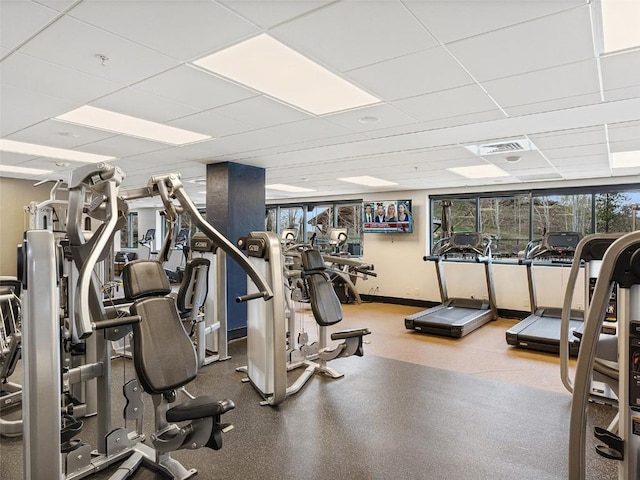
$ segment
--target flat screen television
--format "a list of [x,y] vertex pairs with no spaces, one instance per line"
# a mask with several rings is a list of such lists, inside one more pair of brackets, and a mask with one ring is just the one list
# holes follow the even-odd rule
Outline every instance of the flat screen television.
[[363,233],[413,233],[413,221],[411,200],[388,200],[384,201],[363,202]]

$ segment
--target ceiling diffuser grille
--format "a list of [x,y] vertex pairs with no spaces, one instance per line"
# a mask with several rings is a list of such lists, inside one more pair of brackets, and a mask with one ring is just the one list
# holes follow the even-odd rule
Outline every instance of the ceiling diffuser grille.
[[503,141],[494,142],[486,144],[465,146],[465,148],[479,156],[525,152],[536,150],[538,149],[531,141],[526,138],[522,138],[520,139],[514,139]]
[[508,152],[516,152],[528,150],[522,144],[516,141],[506,142],[492,144],[482,145],[480,146],[480,150],[482,155],[487,155]]

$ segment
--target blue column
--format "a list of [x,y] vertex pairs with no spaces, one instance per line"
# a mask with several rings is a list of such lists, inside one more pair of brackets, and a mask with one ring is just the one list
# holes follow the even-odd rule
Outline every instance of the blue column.
[[[206,220],[234,244],[240,236],[245,236],[251,231],[263,231],[265,227],[265,169],[229,162],[207,164]],[[235,298],[246,293],[247,277],[243,270],[228,256],[227,261],[227,316],[229,339],[239,338],[246,335],[247,320],[246,305],[236,303]]]

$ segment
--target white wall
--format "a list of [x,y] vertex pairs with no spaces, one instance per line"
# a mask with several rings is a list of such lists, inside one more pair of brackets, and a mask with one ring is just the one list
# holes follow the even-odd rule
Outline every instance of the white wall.
[[[374,294],[380,296],[439,302],[440,296],[434,262],[423,262],[424,255],[430,251],[429,239],[430,199],[425,191],[379,193],[365,197],[363,201],[402,199],[411,199],[413,204],[414,234],[364,234],[363,259],[373,264],[378,275],[365,281],[359,280],[356,285],[360,294]],[[529,297],[525,266],[494,263],[493,268],[497,306],[502,309],[529,311]],[[454,297],[488,298],[487,293],[484,268],[480,264],[456,262],[445,262],[444,266],[448,295]],[[534,275],[538,306],[562,307],[569,273],[569,267],[551,266],[535,266]],[[584,277],[581,271],[574,295],[573,308],[583,309],[584,301]]]

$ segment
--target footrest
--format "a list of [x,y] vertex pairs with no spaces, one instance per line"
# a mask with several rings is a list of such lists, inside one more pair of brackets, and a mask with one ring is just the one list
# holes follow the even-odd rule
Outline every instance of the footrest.
[[354,329],[350,329],[338,331],[331,334],[331,340],[337,340],[350,338],[362,336],[370,334],[372,332],[367,328],[356,328]]
[[208,396],[201,396],[182,403],[170,409],[166,413],[166,419],[170,422],[177,422],[196,419],[219,416],[235,407],[234,401],[228,399],[217,401]]
[[624,458],[624,442],[621,437],[612,433],[607,430],[600,427],[594,427],[594,434],[597,439],[605,443],[605,445],[596,445],[596,452],[603,457],[614,460],[622,461]]

